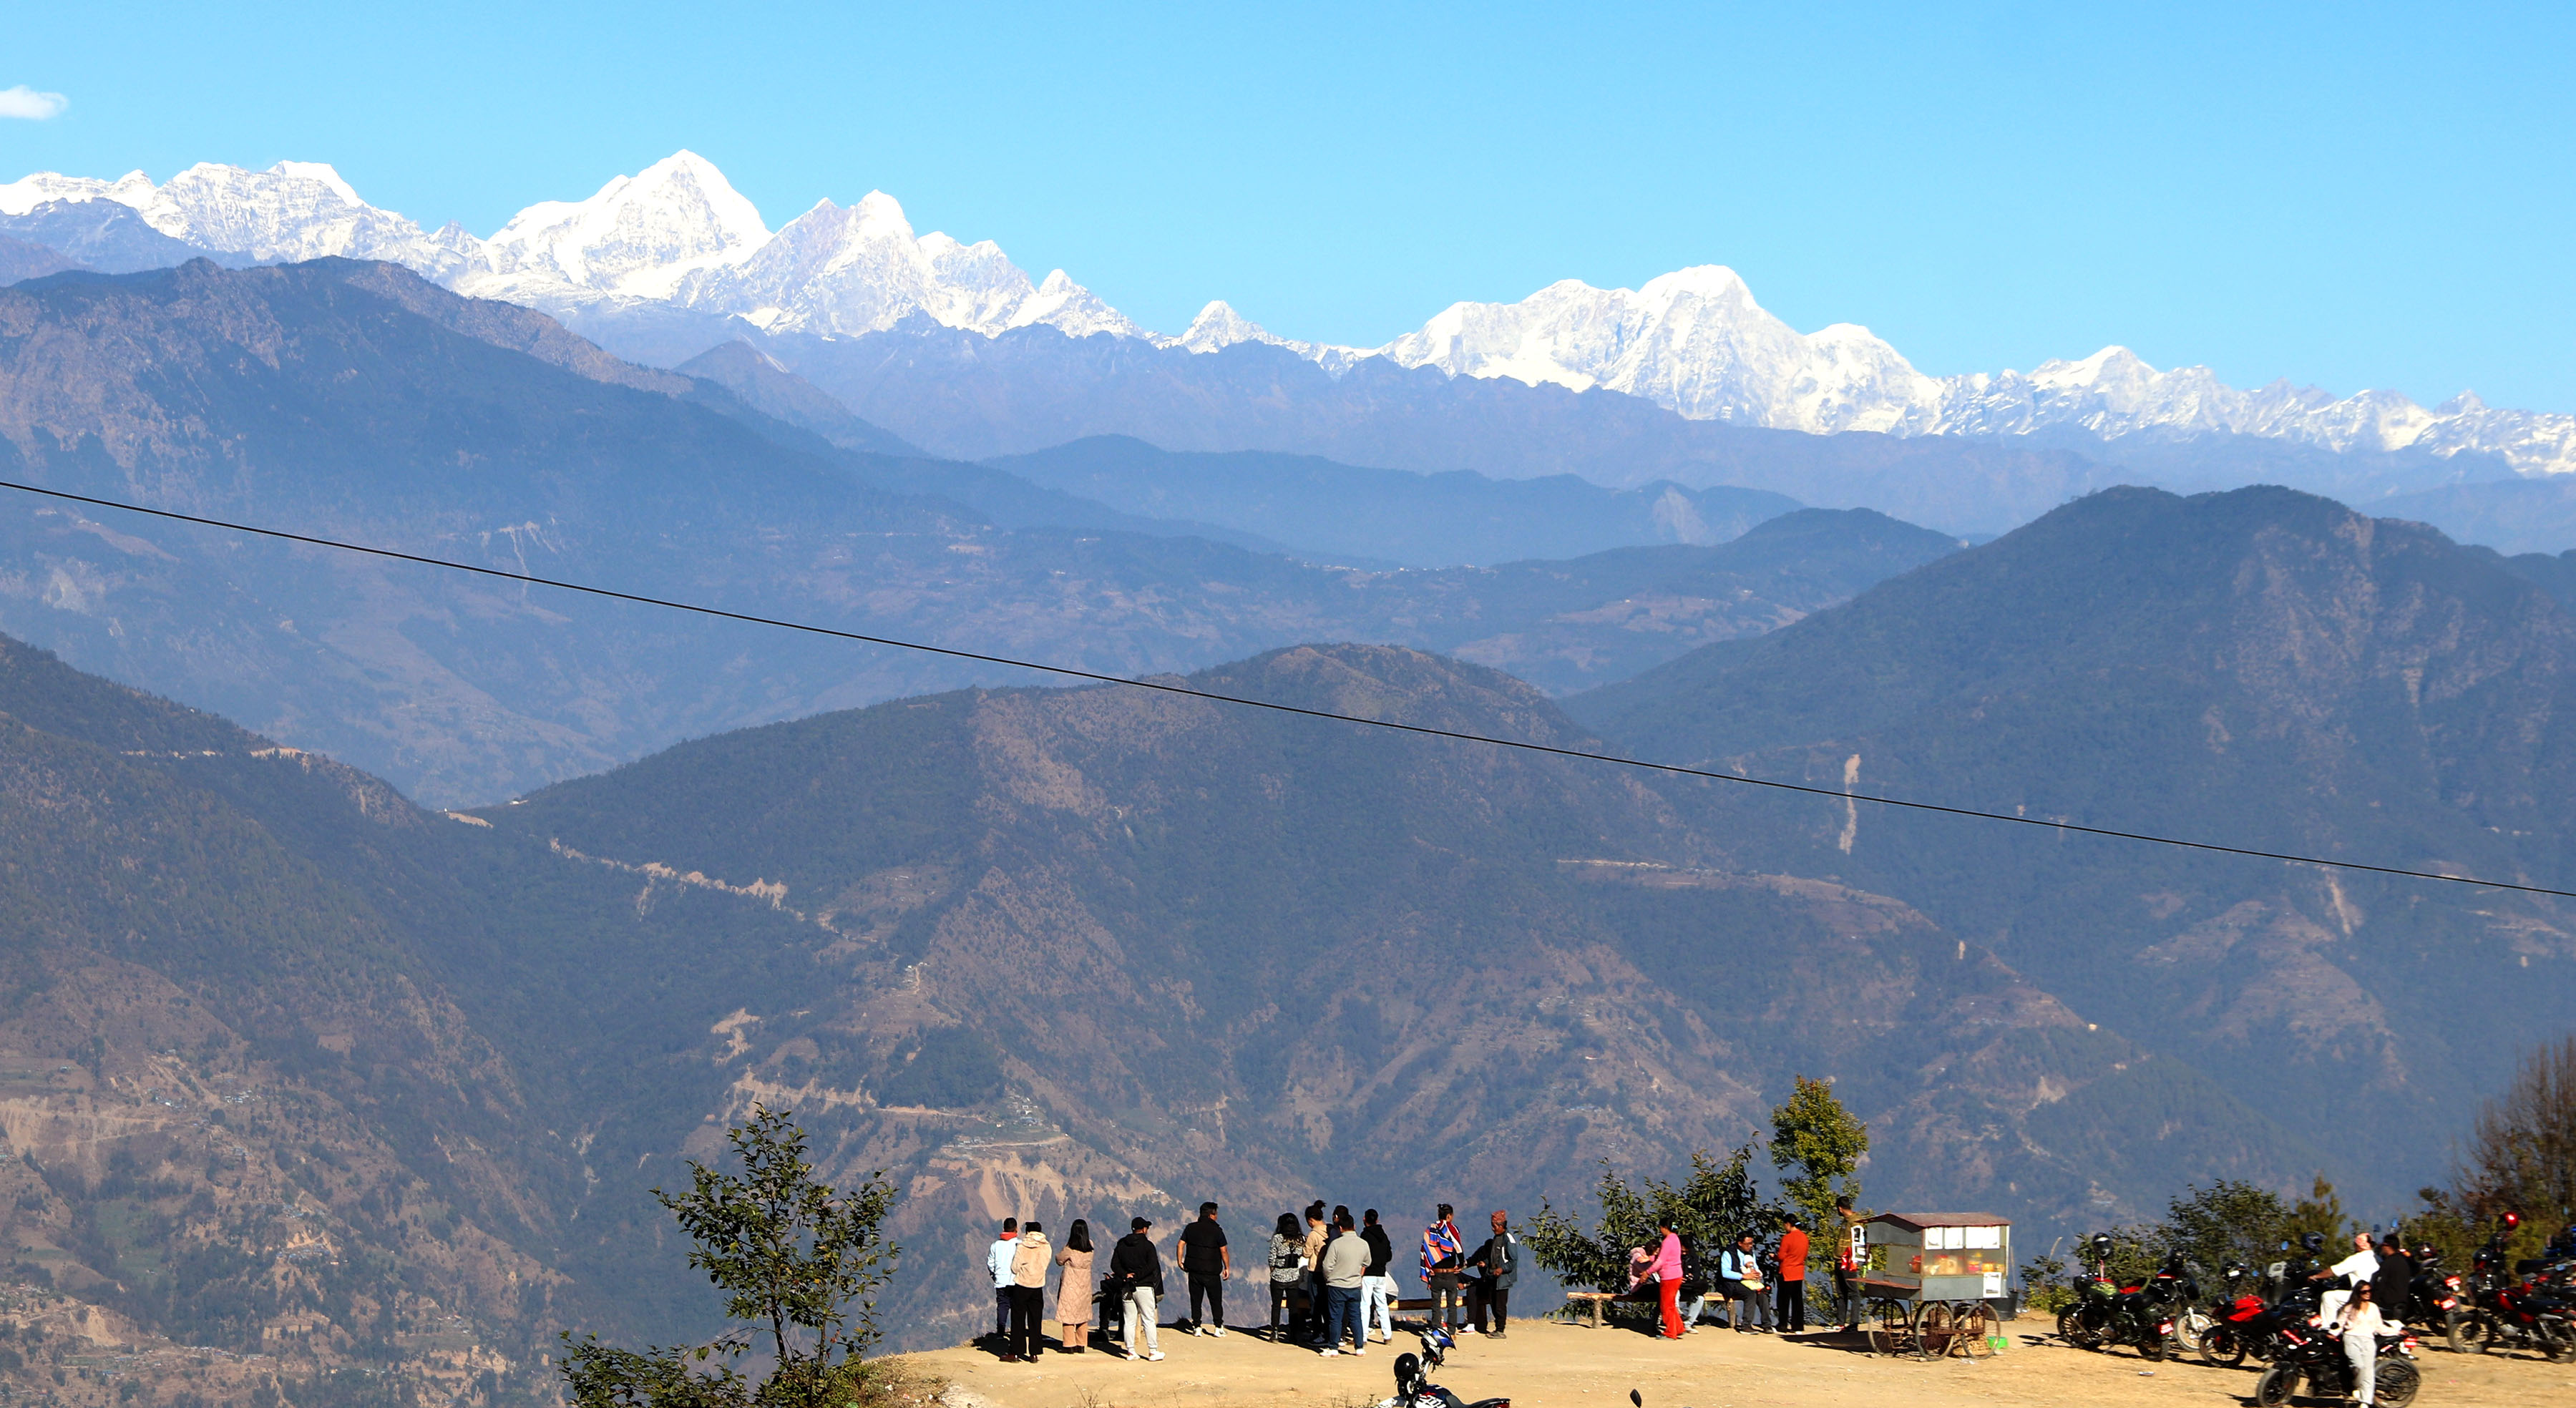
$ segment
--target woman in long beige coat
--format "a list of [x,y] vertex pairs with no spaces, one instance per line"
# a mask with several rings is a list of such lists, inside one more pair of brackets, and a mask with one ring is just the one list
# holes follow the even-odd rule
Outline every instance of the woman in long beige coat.
[[1060,1344],[1065,1353],[1082,1353],[1088,1345],[1090,1320],[1094,1301],[1093,1246],[1086,1220],[1074,1220],[1065,1241],[1053,1260],[1062,1270],[1055,1302],[1055,1318],[1058,1323]]

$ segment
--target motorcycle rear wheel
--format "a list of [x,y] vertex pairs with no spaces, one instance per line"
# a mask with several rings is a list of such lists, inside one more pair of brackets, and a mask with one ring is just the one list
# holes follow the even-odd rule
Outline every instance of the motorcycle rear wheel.
[[2448,1347],[2456,1353],[2487,1352],[2492,1338],[2489,1328],[2481,1316],[2454,1310],[2448,1314],[2446,1321]]
[[2211,1325],[2200,1334],[2198,1351],[2203,1361],[2213,1366],[2232,1369],[2242,1366],[2246,1356],[2246,1346],[2234,1327],[2223,1323]]
[[2535,1343],[2552,1362],[2567,1362],[2576,1359],[2576,1334],[2564,1325],[2543,1319],[2536,1328]]
[[2402,1358],[2384,1358],[2375,1370],[2375,1401],[2386,1408],[2405,1408],[2416,1396],[2420,1388],[2420,1374],[2414,1363]]
[[2301,1375],[2298,1370],[2289,1366],[2276,1364],[2266,1369],[2258,1381],[2255,1393],[2255,1402],[2262,1408],[2285,1408],[2299,1386]]
[[2167,1357],[2169,1350],[2166,1336],[2151,1325],[2138,1327],[2136,1347],[2141,1357],[2151,1362],[2161,1362]]

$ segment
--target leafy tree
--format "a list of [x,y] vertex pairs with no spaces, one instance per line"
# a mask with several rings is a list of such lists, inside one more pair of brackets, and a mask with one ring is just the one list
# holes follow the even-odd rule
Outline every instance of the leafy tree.
[[2076,1292],[2068,1280],[2069,1268],[2065,1260],[2052,1252],[2032,1256],[2022,1264],[2019,1271],[2024,1290],[2024,1306],[2040,1314],[2053,1316],[2076,1298]]
[[[2188,1262],[2214,1278],[2230,1263],[2241,1263],[2257,1273],[2272,1260],[2290,1222],[2291,1209],[2277,1193],[2257,1185],[2221,1178],[2205,1189],[2193,1184],[2172,1200],[2158,1240],[2163,1250],[2180,1251]],[[2214,1292],[2218,1285],[2214,1279],[2204,1288]]]
[[1647,1176],[1636,1188],[1604,1163],[1594,1196],[1602,1216],[1591,1229],[1544,1201],[1538,1213],[1525,1224],[1523,1236],[1538,1264],[1571,1285],[1615,1292],[1626,1289],[1630,1248],[1656,1245],[1656,1224],[1667,1221],[1689,1249],[1711,1252],[1730,1243],[1744,1230],[1764,1236],[1779,1228],[1786,1209],[1760,1198],[1749,1171],[1752,1146],[1747,1143],[1719,1164],[1703,1149],[1692,1154],[1690,1176],[1679,1186]]
[[1829,1083],[1797,1075],[1792,1097],[1772,1112],[1773,1137],[1769,1154],[1776,1169],[1797,1171],[1782,1180],[1782,1190],[1811,1234],[1810,1259],[1816,1265],[1827,1265],[1839,1228],[1834,1212],[1837,1196],[1859,1197],[1860,1185],[1854,1174],[1869,1148],[1868,1129],[1842,1106]]
[[2327,1242],[2325,1261],[2334,1262],[2349,1252],[2348,1239],[2356,1226],[2346,1214],[2335,1186],[2321,1173],[2314,1178],[2310,1194],[2290,1204],[2283,1219],[2279,1240],[2296,1241],[2311,1232],[2321,1234]]
[[[693,1187],[680,1195],[652,1190],[697,1245],[688,1260],[726,1294],[726,1316],[759,1328],[735,1328],[708,1345],[625,1350],[568,1335],[560,1369],[579,1408],[842,1408],[880,1397],[860,1355],[876,1338],[874,1294],[890,1278],[898,1251],[880,1232],[895,1193],[879,1172],[847,1195],[817,1181],[806,1155],[806,1136],[787,1113],[756,1106],[749,1123],[728,1133],[743,1170],[738,1176],[691,1162]],[[726,1361],[708,1365],[711,1353],[735,1360],[764,1335],[775,1358],[771,1372],[756,1384]]]

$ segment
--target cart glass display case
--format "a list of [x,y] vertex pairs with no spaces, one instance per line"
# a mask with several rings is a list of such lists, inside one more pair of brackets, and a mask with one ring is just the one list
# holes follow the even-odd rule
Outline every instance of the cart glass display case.
[[2001,1300],[2008,1295],[2007,1283],[2011,1267],[2008,1220],[1985,1214],[1890,1214],[1882,1214],[1865,1224],[1871,1256],[1865,1276],[1874,1294],[1890,1294],[1918,1300]]

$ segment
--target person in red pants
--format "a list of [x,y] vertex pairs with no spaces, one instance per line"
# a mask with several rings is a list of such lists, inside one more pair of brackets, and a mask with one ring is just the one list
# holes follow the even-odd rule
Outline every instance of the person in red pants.
[[1656,1224],[1661,1241],[1639,1281],[1656,1280],[1663,1338],[1677,1340],[1683,1337],[1684,1330],[1679,1312],[1678,1299],[1683,1273],[1681,1240],[1667,1221]]

